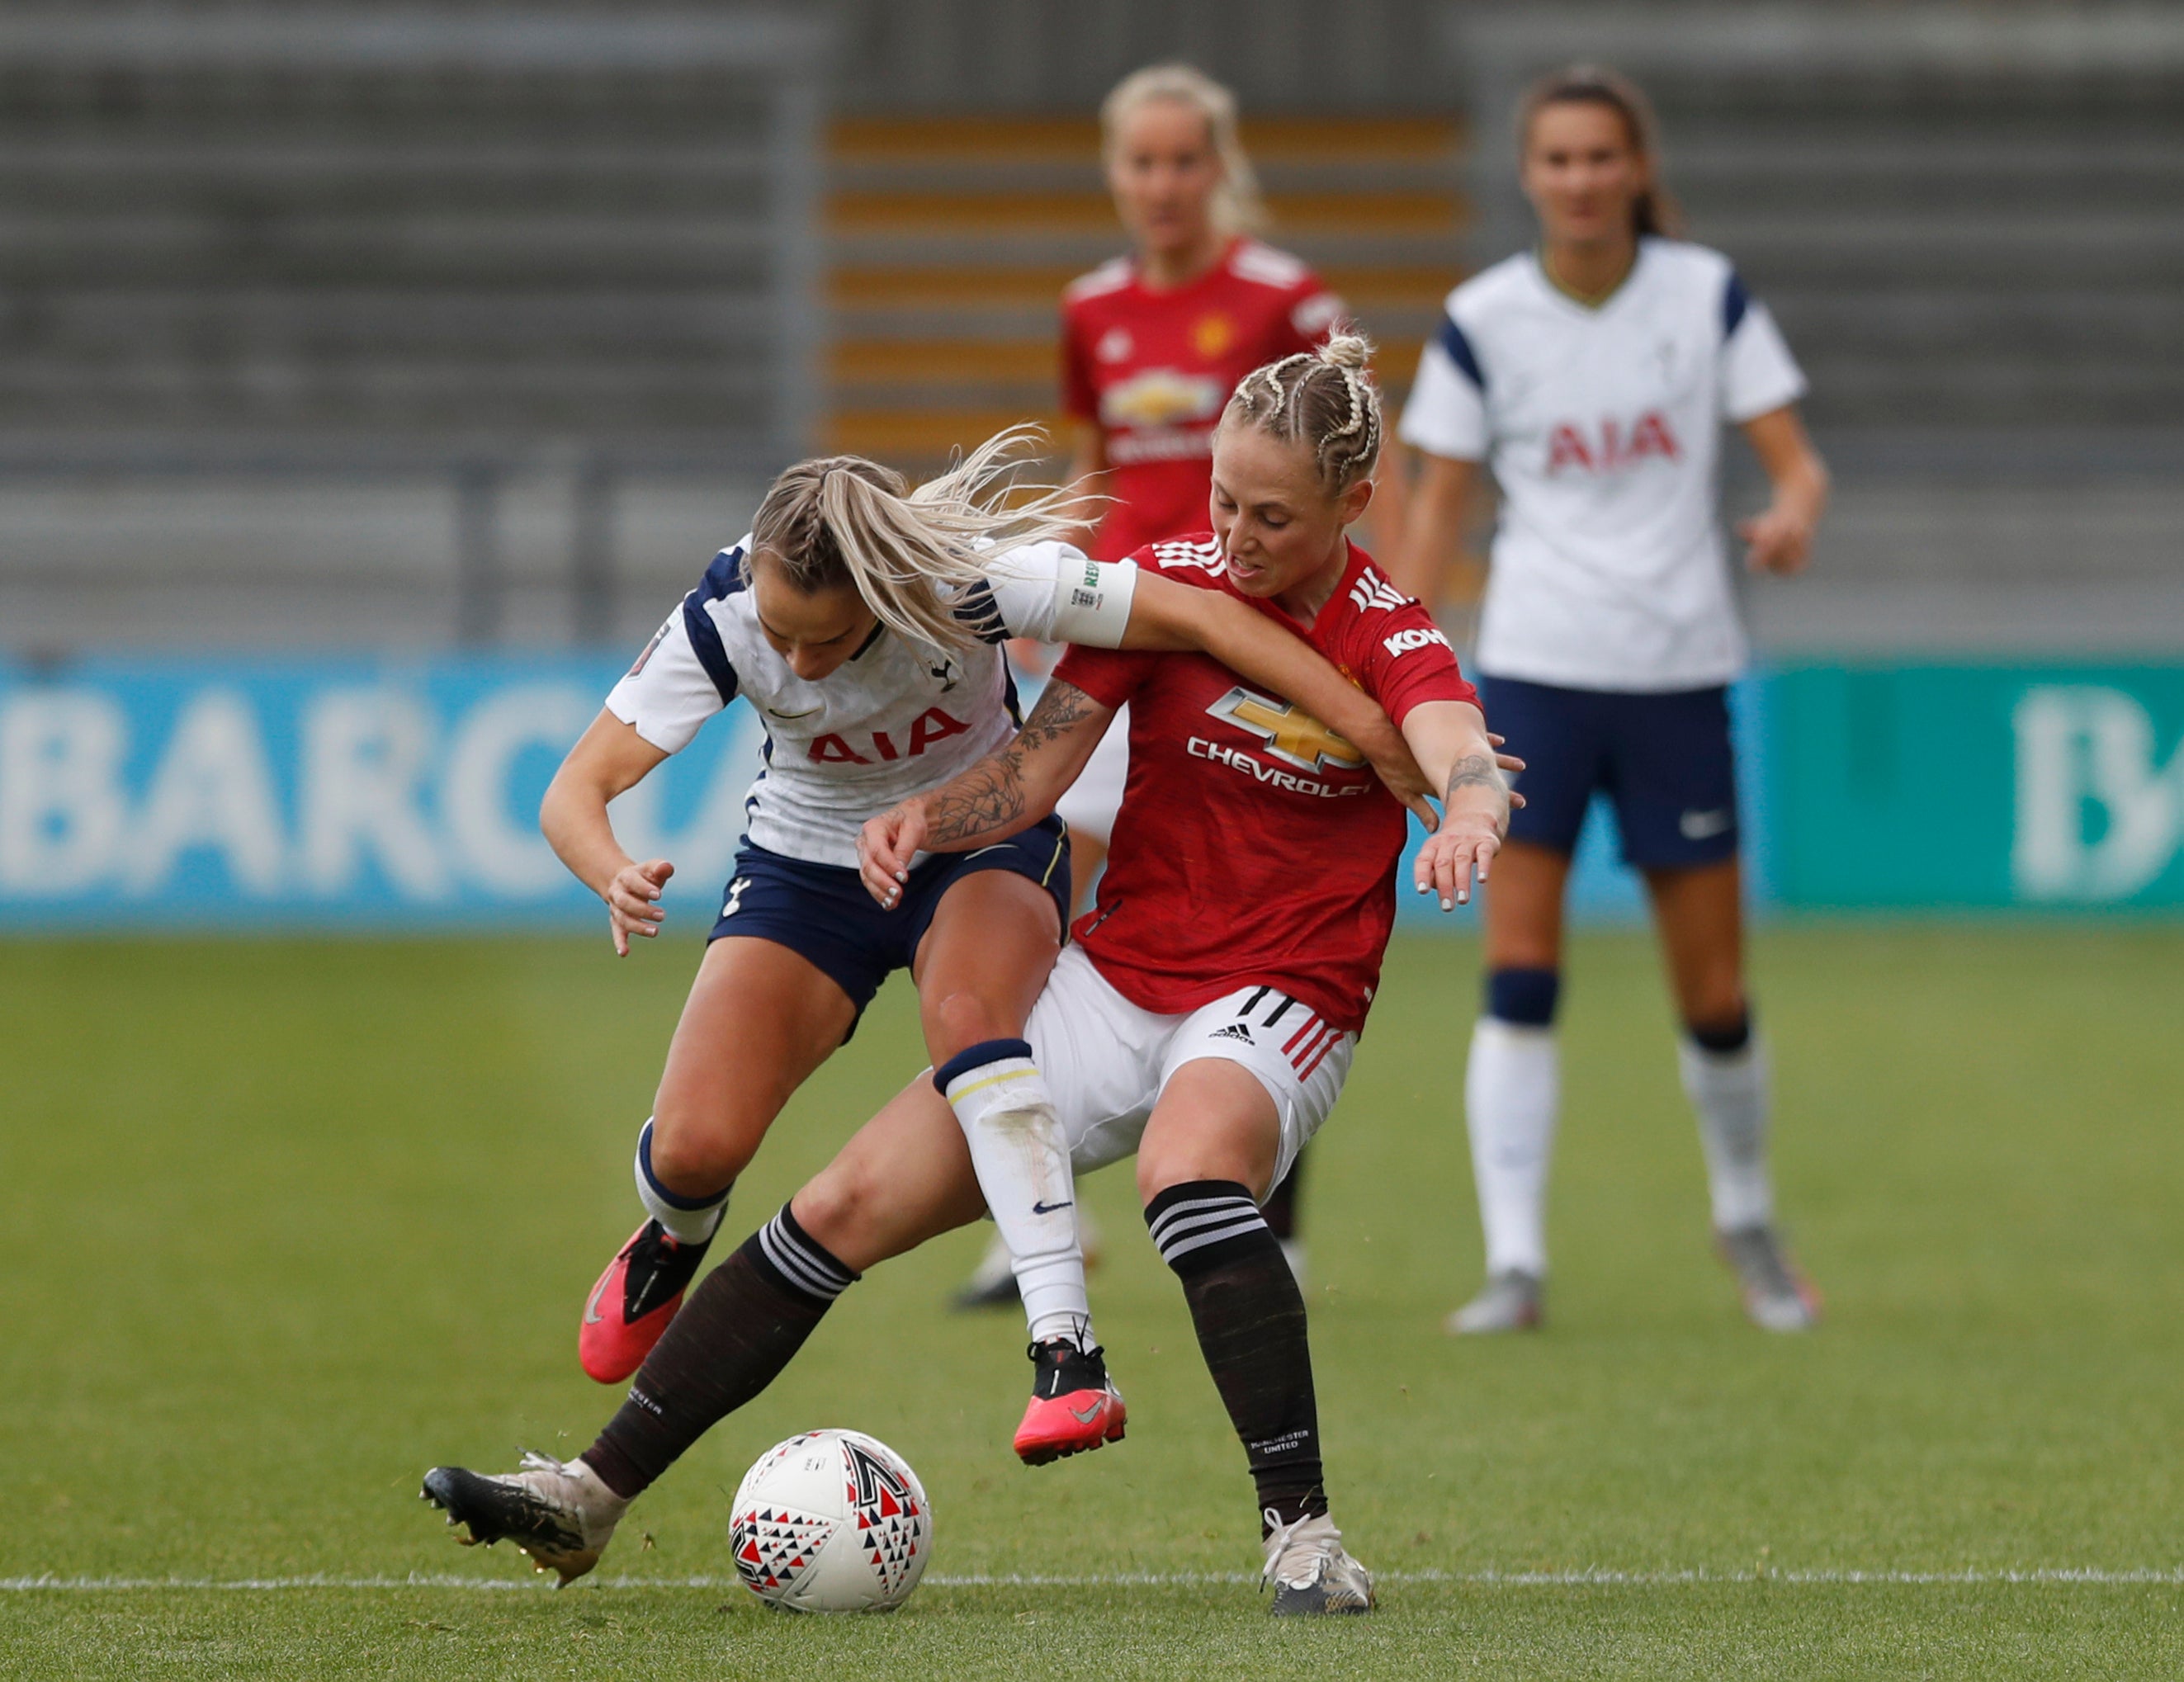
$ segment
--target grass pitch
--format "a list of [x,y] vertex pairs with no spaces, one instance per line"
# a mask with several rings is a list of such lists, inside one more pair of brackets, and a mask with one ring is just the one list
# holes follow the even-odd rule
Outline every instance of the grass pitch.
[[[1831,1311],[1817,1335],[1774,1339],[1746,1327],[1708,1246],[1702,1173],[1649,943],[1635,933],[1584,936],[1571,959],[1549,1328],[1536,1338],[1457,1343],[1438,1324],[1477,1278],[1477,1236],[1457,1097],[1477,956],[1465,942],[1401,941],[1347,1094],[1316,1153],[1306,1197],[1314,1338],[1331,1492],[1351,1546],[1383,1579],[1383,1610],[1333,1627],[1275,1627],[1258,1601],[1250,1486],[1173,1284],[1144,1237],[1124,1170],[1087,1184],[1108,1242],[1094,1299],[1133,1420],[1126,1444],[1034,1473],[1007,1450],[1024,1383],[1020,1323],[939,1308],[983,1238],[968,1232],[882,1269],[850,1294],[781,1384],[703,1443],[627,1520],[594,1588],[538,1590],[512,1551],[460,1551],[415,1490],[437,1460],[504,1468],[521,1445],[574,1453],[616,1401],[576,1370],[575,1317],[594,1273],[634,1221],[627,1162],[696,950],[671,944],[616,965],[599,943],[22,944],[0,948],[0,1249],[9,1289],[0,1351],[0,1675],[1203,1676],[2175,1675],[2184,1669],[2184,1551],[2178,1532],[2184,1082],[2176,1028],[2184,931],[1778,928],[1758,942],[1758,991],[1777,1056],[1784,1212]],[[751,1457],[790,1431],[829,1423],[872,1430],[911,1458],[934,1499],[938,1545],[928,1583],[894,1618],[773,1618],[733,1583],[724,1544],[726,1497]],[[754,1226],[922,1061],[899,986],[786,1116],[738,1195],[728,1242]]]

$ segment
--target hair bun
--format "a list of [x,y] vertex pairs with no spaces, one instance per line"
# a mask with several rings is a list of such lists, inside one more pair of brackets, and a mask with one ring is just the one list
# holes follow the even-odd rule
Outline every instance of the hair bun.
[[1368,366],[1374,348],[1371,341],[1362,333],[1346,329],[1334,331],[1316,352],[1317,359],[1326,365],[1349,370],[1362,371]]

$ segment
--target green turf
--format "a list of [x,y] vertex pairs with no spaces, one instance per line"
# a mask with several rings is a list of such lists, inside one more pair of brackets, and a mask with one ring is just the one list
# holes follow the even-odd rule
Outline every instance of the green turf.
[[[1641,936],[1587,935],[1571,958],[1551,1329],[1521,1341],[1452,1343],[1437,1323],[1476,1278],[1476,1229],[1456,1100],[1476,955],[1463,943],[1402,942],[1307,1195],[1316,1351],[1332,1494],[1354,1550],[1386,1578],[1381,1612],[1336,1628],[1274,1627],[1240,1573],[1256,1567],[1249,1485],[1172,1284],[1144,1239],[1123,1172],[1087,1186],[1110,1241],[1094,1297],[1133,1415],[1126,1445],[1034,1473],[1007,1452],[1023,1378],[1019,1324],[937,1311],[982,1237],[962,1233],[861,1284],[776,1389],[711,1436],[631,1515],[604,1571],[644,1585],[500,1593],[454,1587],[0,1591],[0,1675],[2173,1675],[2184,1671],[2179,1533],[2184,1078],[2175,1048],[2184,932],[1825,927],[1769,932],[1754,958],[1779,1068],[1785,1210],[1831,1308],[1819,1334],[1772,1339],[1746,1327],[1708,1250],[1696,1145],[1675,1083],[1654,957]],[[0,1578],[457,1577],[514,1583],[520,1556],[458,1551],[414,1489],[435,1460],[504,1465],[519,1445],[575,1452],[614,1400],[575,1372],[574,1316],[596,1268],[633,1221],[626,1161],[695,951],[668,945],[618,966],[589,943],[28,944],[0,946],[0,1253],[8,1288],[0,1345]],[[911,1458],[935,1501],[935,1578],[892,1620],[772,1619],[723,1579],[725,1494],[760,1448],[825,1423],[870,1429]],[[893,993],[785,1117],[738,1196],[736,1234],[760,1220],[918,1061],[905,998]],[[2153,1583],[1997,1582],[1993,1573],[2075,1568],[2170,1573]],[[966,1586],[950,1577],[1167,1578],[1152,1585]],[[1802,1577],[1851,1572],[1974,1573],[1974,1582],[1852,1584]],[[1648,1579],[1585,1586],[1485,1579],[1591,1568]]]

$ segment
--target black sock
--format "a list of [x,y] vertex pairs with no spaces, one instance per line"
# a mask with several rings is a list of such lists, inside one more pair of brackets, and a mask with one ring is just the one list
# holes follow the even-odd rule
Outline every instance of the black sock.
[[783,1370],[841,1291],[859,1278],[805,1233],[785,1206],[772,1222],[755,1234],[693,1291],[637,1374],[628,1398],[582,1457],[615,1494],[631,1499],[645,1489],[712,1425],[760,1394]]
[[1287,1243],[1297,1236],[1298,1207],[1305,1155],[1301,1150],[1287,1173],[1269,1195],[1262,1210],[1262,1217],[1277,1239]]
[[1743,1050],[1750,1042],[1752,1036],[1751,1017],[1747,1011],[1730,1021],[1705,1025],[1685,1023],[1686,1032],[1694,1042],[1705,1050],[1718,1055],[1730,1055]]
[[1155,1244],[1182,1282],[1205,1360],[1249,1458],[1265,1529],[1269,1511],[1280,1523],[1327,1512],[1304,1305],[1300,1289],[1277,1241],[1245,1187],[1233,1181],[1201,1181],[1173,1186],[1156,1196],[1145,1211]]

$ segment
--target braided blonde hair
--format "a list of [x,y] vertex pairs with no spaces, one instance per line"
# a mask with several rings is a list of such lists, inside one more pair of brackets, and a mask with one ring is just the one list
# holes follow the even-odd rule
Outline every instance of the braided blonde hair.
[[1020,484],[1018,471],[1040,454],[1045,435],[1036,426],[1019,425],[991,437],[947,473],[911,490],[895,471],[855,454],[816,458],[795,464],[776,479],[754,518],[753,549],[776,562],[789,585],[805,595],[852,587],[883,627],[908,640],[945,649],[968,649],[981,639],[955,612],[964,593],[981,582],[996,555],[1009,549],[1047,539],[1074,539],[1097,515],[1100,499],[1072,487]]
[[1377,390],[1368,370],[1373,347],[1362,334],[1342,329],[1315,349],[1262,365],[1240,382],[1225,409],[1223,422],[1251,426],[1279,441],[1310,444],[1321,483],[1330,498],[1338,498],[1373,471],[1382,445],[1382,416]]

